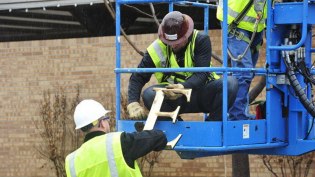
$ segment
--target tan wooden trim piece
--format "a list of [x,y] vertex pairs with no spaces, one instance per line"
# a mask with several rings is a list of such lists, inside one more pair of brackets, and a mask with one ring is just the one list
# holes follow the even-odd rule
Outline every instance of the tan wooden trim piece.
[[155,97],[152,105],[147,119],[144,128],[144,130],[152,130],[155,124],[156,120],[158,116],[156,113],[159,112],[162,105],[163,100],[164,98],[164,94],[162,90],[158,90],[157,92],[156,90],[156,95]]
[[180,106],[178,106],[175,111],[171,112],[158,112],[156,113],[158,117],[159,116],[163,116],[172,118],[172,122],[175,123],[177,118],[178,113],[180,109]]
[[179,134],[176,138],[171,141],[167,143],[166,148],[167,149],[173,149],[179,140],[182,136],[182,134]]
[[171,90],[175,93],[180,93],[186,96],[187,102],[190,102],[190,100],[192,89],[174,89],[160,88],[153,88],[153,90],[157,91],[161,90],[163,91],[167,90]]

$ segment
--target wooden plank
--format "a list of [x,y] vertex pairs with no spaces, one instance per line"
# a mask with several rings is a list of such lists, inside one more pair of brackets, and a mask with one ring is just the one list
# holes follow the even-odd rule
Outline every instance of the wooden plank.
[[166,149],[173,149],[179,140],[182,136],[182,134],[179,134],[176,138],[171,141],[168,142],[166,146]]
[[160,88],[154,88],[152,89],[157,91],[160,90],[165,91],[167,90],[171,90],[175,93],[180,93],[186,96],[187,102],[190,102],[190,100],[192,89],[174,89]]
[[156,114],[159,116],[163,116],[172,118],[172,122],[175,123],[177,118],[178,113],[180,109],[180,106],[178,106],[176,110],[172,112],[157,112]]
[[158,90],[157,92],[156,90],[156,95],[155,97],[152,105],[147,119],[144,128],[144,130],[152,130],[155,124],[156,120],[158,116],[156,113],[159,112],[162,105],[162,103],[164,99],[164,94],[162,90]]

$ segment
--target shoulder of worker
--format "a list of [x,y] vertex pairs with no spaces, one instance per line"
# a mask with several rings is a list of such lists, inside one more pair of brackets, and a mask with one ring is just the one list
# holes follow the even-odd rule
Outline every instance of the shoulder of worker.
[[138,66],[138,68],[151,68],[155,67],[154,63],[151,57],[148,52],[147,50],[146,53],[145,51],[141,61]]
[[198,33],[196,37],[196,41],[194,42],[199,43],[203,43],[203,41],[207,41],[211,39],[210,38],[208,34],[203,31],[198,31]]

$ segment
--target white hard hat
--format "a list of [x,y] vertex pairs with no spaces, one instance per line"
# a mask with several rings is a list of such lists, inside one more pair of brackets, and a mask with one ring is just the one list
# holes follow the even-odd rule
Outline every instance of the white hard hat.
[[109,110],[107,110],[98,102],[94,100],[88,99],[80,102],[76,107],[74,113],[74,119],[76,127],[75,129],[79,129],[97,120],[103,116],[105,116],[108,112],[112,112]]

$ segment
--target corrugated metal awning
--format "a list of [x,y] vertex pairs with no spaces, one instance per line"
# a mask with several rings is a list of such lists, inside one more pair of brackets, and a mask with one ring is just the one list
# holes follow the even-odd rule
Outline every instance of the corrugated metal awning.
[[98,3],[104,3],[104,0],[1,0],[0,3],[0,10],[8,10],[10,11],[16,9],[25,9],[40,8],[53,7],[70,6],[85,5],[89,4],[92,5]]
[[[115,35],[115,22],[106,8],[103,0],[0,0],[0,42],[31,40],[37,40],[58,39],[84,37],[93,37]],[[158,30],[154,20],[150,17],[143,14],[151,14],[151,10],[148,4],[136,4],[132,7],[128,6],[122,6],[121,13],[121,23],[123,28],[127,34],[137,34],[154,33]],[[192,15],[195,20],[195,26],[202,25],[198,20],[203,21],[203,18],[199,18],[200,14],[203,15],[202,11],[196,11],[196,9],[189,6],[178,6],[177,9]],[[157,3],[154,6],[160,20],[168,11],[168,5],[165,3]],[[115,6],[115,0],[109,0],[112,6]],[[145,13],[139,13],[139,9],[144,12]],[[213,12],[213,16],[215,19],[215,12]]]

